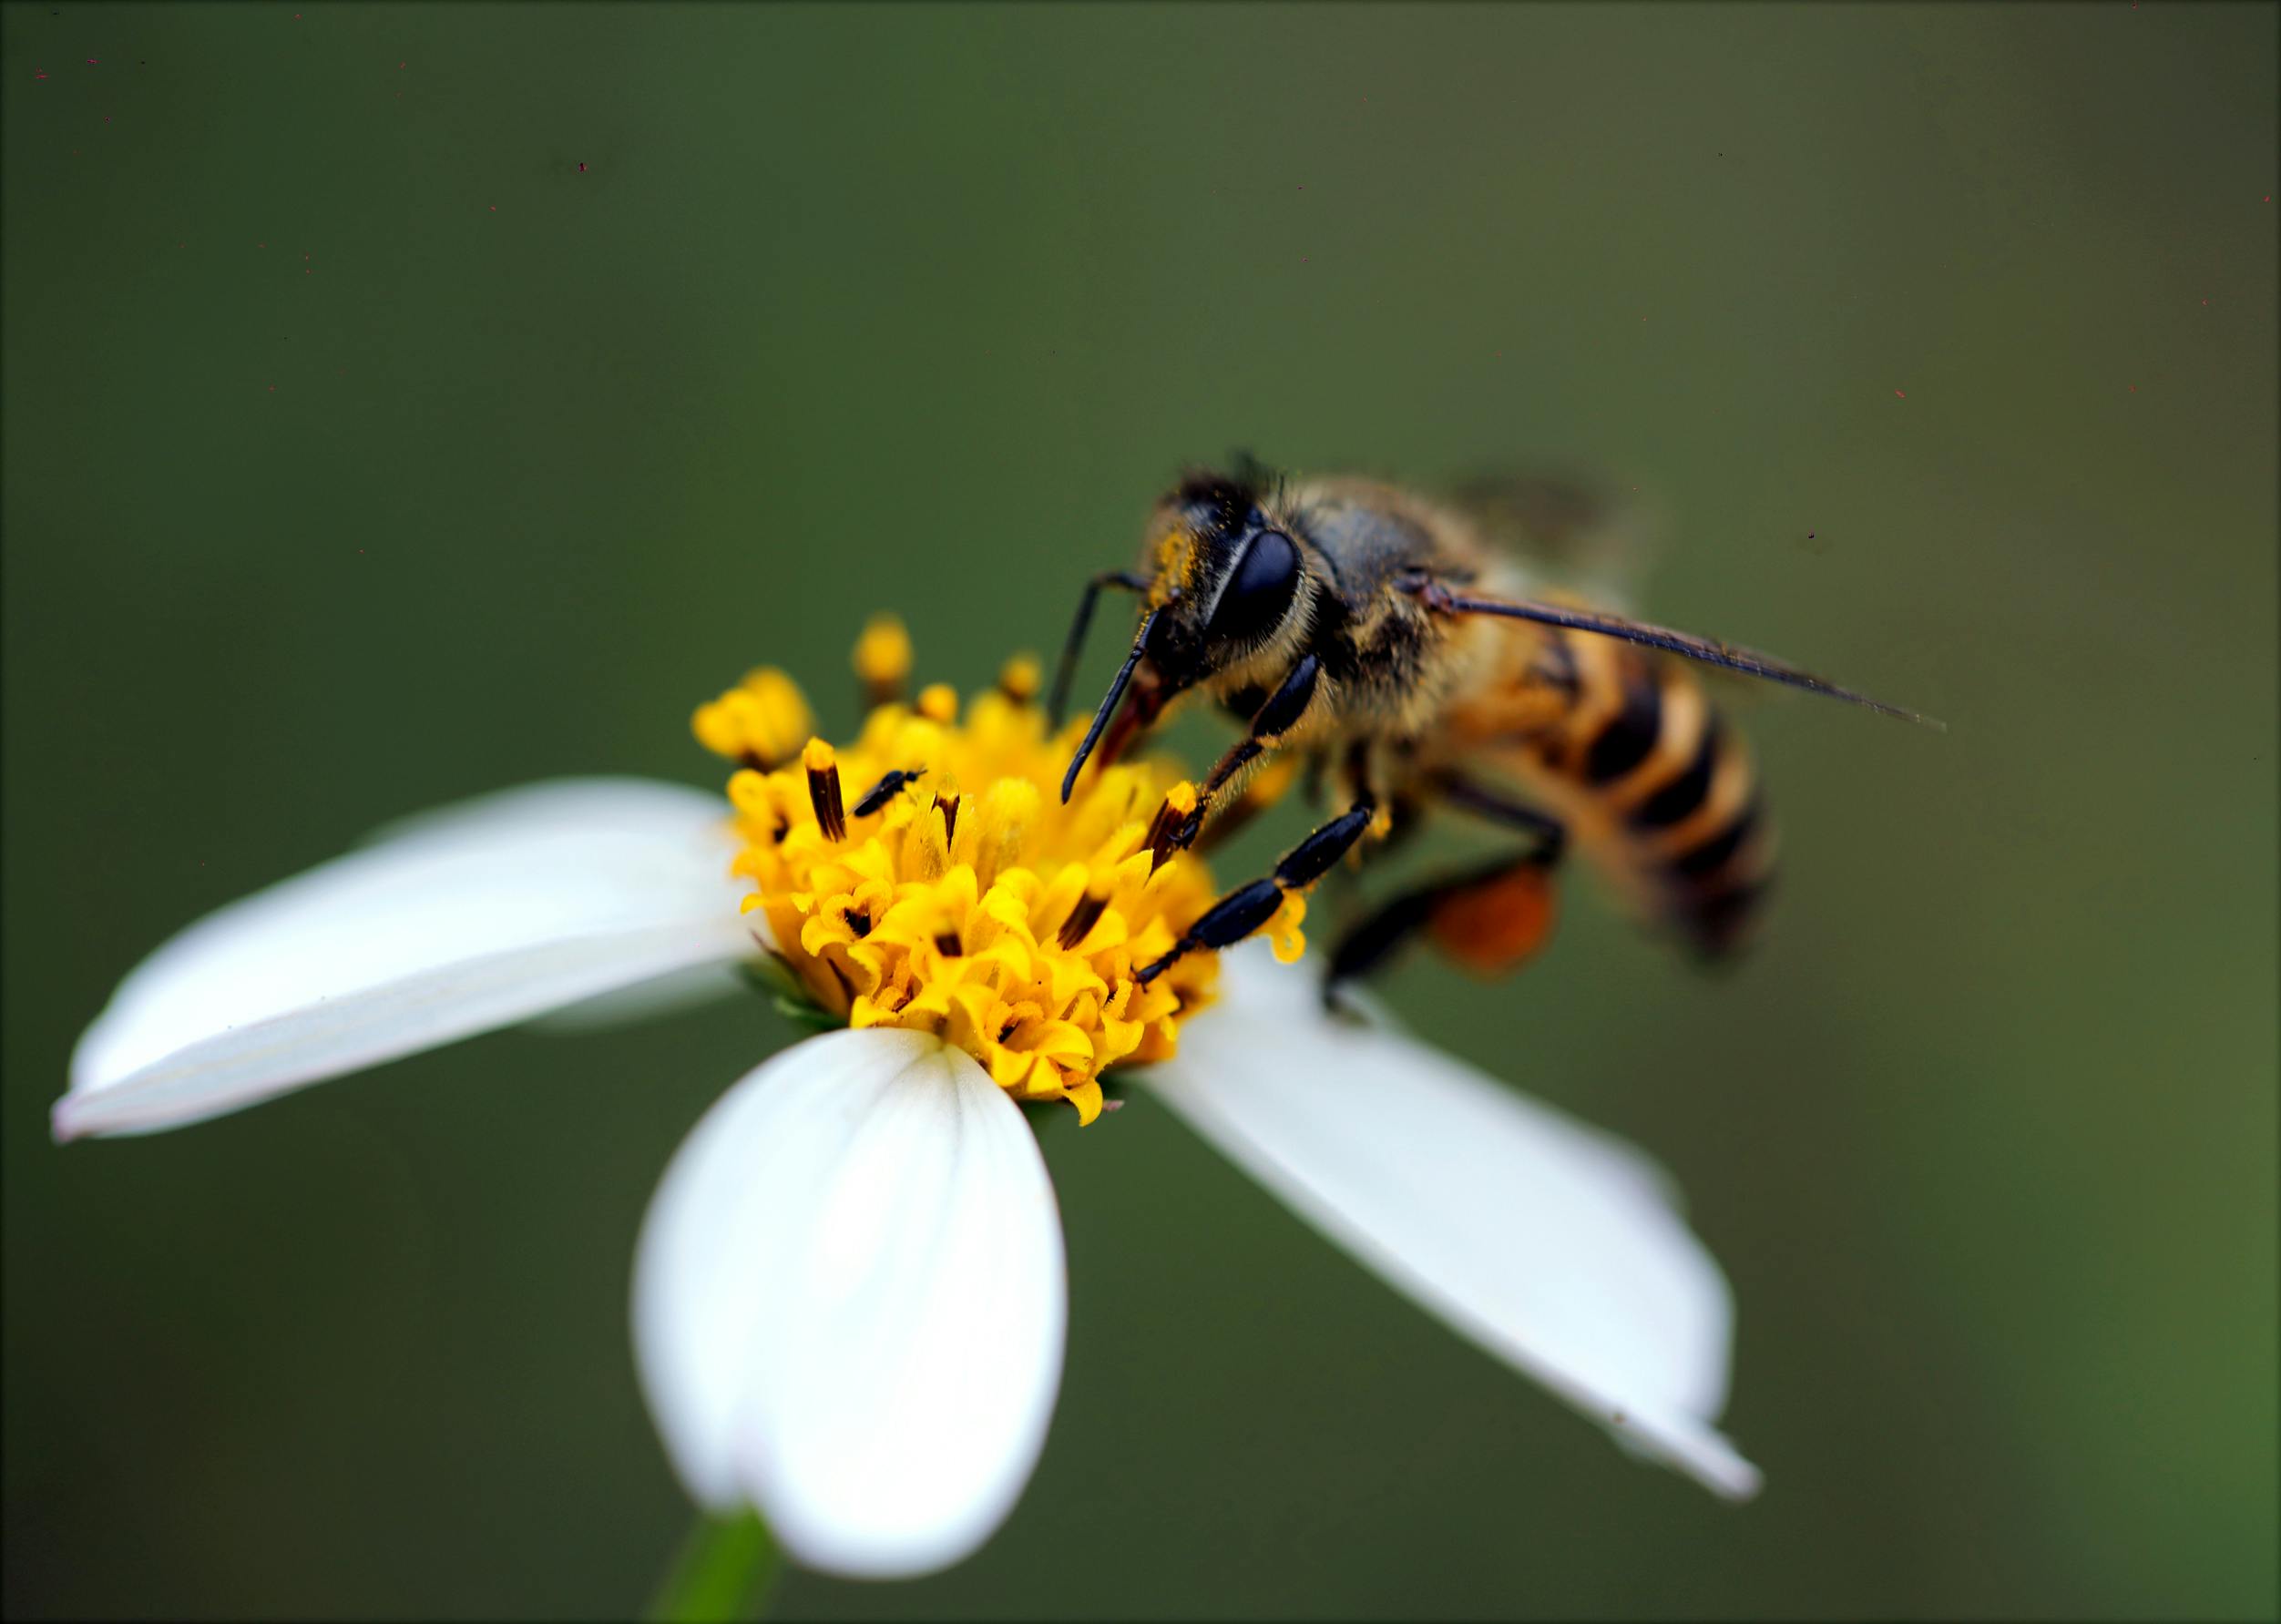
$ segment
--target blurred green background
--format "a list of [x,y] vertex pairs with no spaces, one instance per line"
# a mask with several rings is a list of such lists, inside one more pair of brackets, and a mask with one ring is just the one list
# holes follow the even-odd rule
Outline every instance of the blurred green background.
[[902,609],[929,675],[978,684],[1011,647],[1052,642],[1088,570],[1126,559],[1146,505],[1184,463],[1248,447],[1278,463],[1433,480],[1520,458],[1609,467],[1671,516],[1646,610],[1762,645],[1953,720],[1946,738],[1778,695],[1747,711],[1786,832],[1785,881],[1764,946],[1734,975],[1700,977],[1578,884],[1556,949],[1519,980],[1484,987],[1420,956],[1390,981],[1395,1006],[1463,1055],[1644,1145],[1672,1167],[1740,1302],[1732,1432],[1770,1479],[1743,1509],[1650,1469],[1351,1265],[1146,1101],[1095,1129],[1046,1134],[1073,1254],[1069,1373],[1044,1464],[1010,1526],[968,1566],[907,1587],[787,1581],[787,1615],[2273,1615],[2276,1600],[2276,9],[2269,6],[864,8],[361,7],[11,5],[5,25],[5,1604],[8,1614],[610,1616],[639,1604],[688,1521],[634,1384],[624,1308],[635,1227],[665,1159],[706,1103],[787,1033],[758,1000],[578,1041],[510,1032],[168,1137],[52,1148],[45,1126],[73,1040],[126,968],[178,925],[406,812],[547,774],[624,771],[714,782],[686,713],[762,659],[807,673],[836,727],[854,716],[847,640],[875,607]]

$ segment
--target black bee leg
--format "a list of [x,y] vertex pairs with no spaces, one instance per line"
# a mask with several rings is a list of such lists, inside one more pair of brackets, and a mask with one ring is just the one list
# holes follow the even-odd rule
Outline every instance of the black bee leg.
[[1558,861],[1565,845],[1567,829],[1557,818],[1454,772],[1445,771],[1435,775],[1433,782],[1447,803],[1471,812],[1487,821],[1534,837],[1547,866]]
[[1048,727],[1058,730],[1063,718],[1069,684],[1101,589],[1111,587],[1138,593],[1147,593],[1150,583],[1130,572],[1112,569],[1095,576],[1088,582],[1065,641],[1048,702]]
[[1192,850],[1206,855],[1239,835],[1263,813],[1273,808],[1296,786],[1302,774],[1302,764],[1285,757],[1271,761],[1246,783],[1239,795],[1226,802],[1195,839]]
[[1551,870],[1554,864],[1538,849],[1516,857],[1504,857],[1458,875],[1399,894],[1346,930],[1335,944],[1322,989],[1325,1006],[1335,1006],[1340,987],[1382,968],[1397,950],[1421,930],[1430,929],[1450,956],[1485,974],[1500,974],[1515,968],[1541,946],[1550,935],[1552,911]]
[[1366,801],[1317,829],[1284,856],[1270,877],[1260,879],[1226,894],[1195,922],[1169,952],[1138,972],[1136,979],[1146,985],[1191,951],[1200,948],[1216,950],[1234,945],[1273,919],[1287,893],[1307,889],[1331,869],[1366,832],[1376,812]]
[[1183,850],[1194,843],[1215,797],[1227,782],[1261,755],[1278,747],[1282,737],[1297,724],[1314,698],[1321,673],[1318,657],[1308,653],[1295,664],[1253,716],[1244,737],[1222,755],[1199,789],[1196,807],[1181,828],[1174,833],[1170,850]]
[[1335,1006],[1337,991],[1346,984],[1367,976],[1386,965],[1395,952],[1427,924],[1435,904],[1451,883],[1442,882],[1401,893],[1344,931],[1333,946],[1329,966],[1321,986],[1325,1006]]
[[1447,952],[1475,969],[1492,974],[1512,969],[1540,947],[1550,933],[1553,903],[1551,875],[1564,852],[1566,831],[1557,820],[1471,786],[1446,781],[1442,786],[1450,800],[1533,836],[1522,852],[1493,860],[1476,868],[1397,894],[1347,929],[1334,945],[1322,991],[1325,1006],[1335,1006],[1339,987],[1381,968],[1399,948],[1420,931],[1430,929]]

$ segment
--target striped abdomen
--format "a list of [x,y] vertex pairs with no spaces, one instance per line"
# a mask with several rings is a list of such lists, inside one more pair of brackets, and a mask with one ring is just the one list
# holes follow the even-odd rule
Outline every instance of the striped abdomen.
[[1773,832],[1762,807],[1747,746],[1736,731],[1724,724],[1694,675],[1684,664],[1611,638],[1550,629],[1529,673],[1549,720],[1525,741],[1529,774],[1570,818],[1576,841],[1701,951],[1715,956],[1736,945],[1754,921],[1772,879]]

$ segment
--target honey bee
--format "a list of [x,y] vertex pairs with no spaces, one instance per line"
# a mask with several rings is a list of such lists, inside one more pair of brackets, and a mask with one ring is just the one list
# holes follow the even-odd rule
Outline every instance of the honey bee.
[[1697,671],[1710,666],[1806,689],[1937,728],[1941,725],[1749,649],[1632,619],[1536,586],[1478,504],[1460,506],[1362,477],[1274,478],[1248,465],[1233,474],[1192,473],[1153,509],[1140,570],[1108,570],[1089,581],[1072,623],[1048,703],[1057,725],[1099,594],[1111,588],[1139,594],[1142,608],[1133,640],[1067,769],[1065,802],[1089,758],[1110,761],[1184,696],[1207,694],[1246,725],[1199,786],[1194,810],[1151,831],[1159,860],[1250,815],[1299,778],[1334,787],[1342,810],[1284,855],[1271,874],[1225,895],[1140,977],[1151,979],[1188,951],[1231,946],[1272,918],[1286,892],[1309,888],[1346,854],[1387,850],[1430,806],[1454,806],[1519,836],[1509,855],[1397,894],[1351,924],[1332,947],[1325,990],[1367,972],[1422,930],[1461,963],[1488,974],[1515,968],[1544,945],[1554,915],[1553,872],[1569,849],[1582,851],[1644,914],[1710,959],[1728,955],[1747,936],[1773,878],[1774,836],[1745,744],[1713,705]]

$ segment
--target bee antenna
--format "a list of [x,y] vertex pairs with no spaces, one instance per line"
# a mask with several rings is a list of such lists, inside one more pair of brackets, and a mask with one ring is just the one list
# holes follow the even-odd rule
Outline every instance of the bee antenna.
[[1140,623],[1130,649],[1112,680],[1067,770],[1061,787],[1061,801],[1065,805],[1070,799],[1078,775],[1124,696],[1142,654],[1151,630],[1166,606],[1151,608]]
[[1151,584],[1127,570],[1110,570],[1089,578],[1065,641],[1048,700],[1048,727],[1059,730],[1065,711],[1069,689],[1100,592],[1108,587],[1144,594]]
[[1446,613],[1482,615],[1530,621],[1608,637],[1664,650],[1693,660],[1820,694],[1945,733],[1948,730],[1944,721],[1843,687],[1756,650],[1614,615],[1564,605],[1493,598],[1456,592],[1427,577],[1403,583],[1403,589],[1417,593],[1428,608]]

